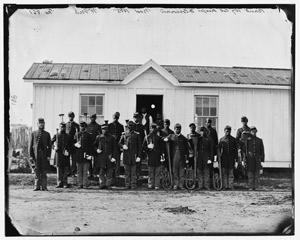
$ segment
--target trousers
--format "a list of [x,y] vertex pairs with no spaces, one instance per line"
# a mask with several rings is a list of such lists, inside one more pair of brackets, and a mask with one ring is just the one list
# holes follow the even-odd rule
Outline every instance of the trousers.
[[203,188],[208,189],[210,188],[210,170],[209,166],[205,166],[203,169],[197,168],[198,184],[199,188]]
[[76,155],[75,153],[71,153],[70,156],[70,163],[71,169],[70,173],[71,175],[75,175],[75,174],[77,171],[76,159]]
[[58,166],[57,169],[57,184],[60,185],[67,185],[67,178],[69,174],[70,170],[69,166]]
[[47,188],[47,171],[43,169],[36,168],[34,171],[35,173],[35,188]]
[[259,170],[255,170],[257,171],[249,171],[247,172],[248,178],[248,186],[251,188],[256,189],[259,185],[259,179],[260,173],[259,175]]
[[125,172],[125,186],[127,187],[131,186],[132,187],[136,187],[137,182],[136,169],[136,165],[130,165],[124,164]]
[[161,168],[161,166],[156,167],[150,166],[148,168],[149,172],[148,185],[150,187],[160,187]]
[[234,181],[233,169],[229,168],[231,169],[226,168],[222,168],[222,178],[223,188],[228,188],[232,189],[233,187],[233,179]]
[[88,185],[88,176],[89,164],[91,163],[87,162],[83,162],[81,163],[77,163],[77,185],[87,187]]
[[113,177],[113,173],[114,169],[112,168],[100,168],[99,175],[99,183],[100,187],[104,187],[105,186],[110,187],[112,184]]

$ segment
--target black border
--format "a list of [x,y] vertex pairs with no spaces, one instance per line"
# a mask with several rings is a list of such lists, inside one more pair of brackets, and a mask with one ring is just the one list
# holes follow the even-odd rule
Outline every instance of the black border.
[[[284,11],[288,19],[292,24],[291,49],[292,74],[291,89],[291,139],[292,149],[291,153],[292,165],[292,186],[293,184],[292,194],[294,200],[295,182],[294,175],[295,171],[294,164],[295,130],[295,23],[295,4],[70,4],[71,5],[82,8],[108,8],[112,7],[119,8],[181,8],[249,8],[261,8],[276,9]],[[8,213],[8,175],[7,171],[8,165],[8,160],[7,156],[8,152],[8,142],[10,130],[9,127],[10,124],[9,111],[10,91],[9,86],[9,60],[8,56],[9,50],[9,19],[17,9],[35,9],[58,8],[66,8],[70,6],[67,4],[3,4],[3,23],[4,61],[4,124],[5,162],[5,236],[18,236],[20,235],[11,223]],[[109,234],[105,233],[101,234],[77,235],[54,235],[57,236],[250,236],[268,236],[281,235],[279,230],[273,234],[259,233],[252,234],[240,233],[135,233],[131,233]],[[28,236],[37,237],[34,235],[25,235]],[[294,208],[295,210],[295,203],[293,200]],[[294,223],[294,218],[291,222]]]

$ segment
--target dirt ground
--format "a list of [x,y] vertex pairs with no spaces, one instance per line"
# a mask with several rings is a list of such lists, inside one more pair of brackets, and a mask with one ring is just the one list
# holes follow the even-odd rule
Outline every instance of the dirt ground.
[[211,233],[215,234],[222,233],[274,233],[279,223],[285,219],[293,216],[292,194],[289,179],[277,179],[275,185],[271,186],[268,179],[269,185],[262,186],[261,191],[249,191],[240,189],[233,191],[190,191],[185,190],[167,192],[163,190],[157,191],[139,190],[135,191],[129,190],[99,190],[95,185],[88,189],[57,189],[51,184],[48,192],[32,192],[32,186],[15,181],[10,181],[9,192],[9,214],[13,223],[22,235],[78,235],[132,233],[187,233]]

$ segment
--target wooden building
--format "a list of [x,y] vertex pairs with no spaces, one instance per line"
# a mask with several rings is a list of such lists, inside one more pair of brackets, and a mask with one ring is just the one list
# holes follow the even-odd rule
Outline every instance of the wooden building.
[[189,131],[188,124],[194,121],[199,127],[207,117],[211,117],[220,137],[223,135],[224,125],[232,125],[232,135],[235,136],[237,130],[241,125],[240,119],[244,114],[249,120],[249,126],[254,125],[258,128],[258,136],[264,139],[266,158],[265,167],[291,167],[291,69],[283,69],[252,68],[236,67],[216,67],[194,66],[160,65],[151,60],[142,65],[120,64],[81,64],[59,63],[33,63],[24,77],[25,82],[33,82],[33,130],[37,126],[36,121],[38,117],[44,117],[46,122],[46,128],[53,135],[60,121],[58,114],[62,113],[66,114],[72,110],[76,116],[76,121],[86,112],[90,114],[97,113],[98,117],[97,121],[101,123],[112,118],[112,114],[118,110],[121,114],[120,120],[123,124],[126,119],[131,119],[134,112],[139,111],[142,106],[146,106],[154,119],[163,118],[170,118],[172,127],[177,122],[182,124],[184,135]]

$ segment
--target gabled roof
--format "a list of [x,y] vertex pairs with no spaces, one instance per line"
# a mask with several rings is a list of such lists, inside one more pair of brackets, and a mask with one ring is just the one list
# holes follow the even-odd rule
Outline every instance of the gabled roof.
[[159,65],[152,60],[149,60],[148,62],[142,65],[126,64],[87,64],[65,63],[34,63],[27,72],[24,77],[25,80],[64,80],[97,81],[128,83],[145,71],[150,68],[154,69],[164,76],[168,80],[175,85],[178,83],[218,83],[241,84],[272,85],[283,85],[287,86],[291,85],[291,79],[292,71],[289,69],[253,68],[241,67],[220,67],[198,66],[166,65]]

